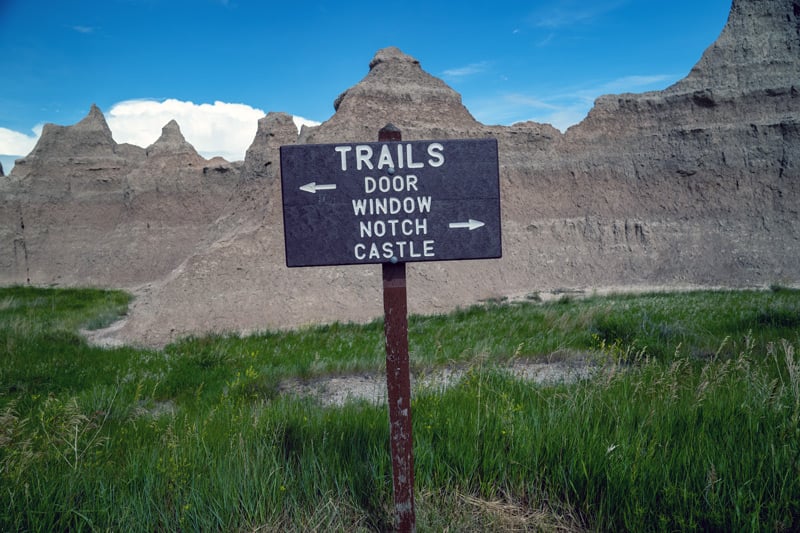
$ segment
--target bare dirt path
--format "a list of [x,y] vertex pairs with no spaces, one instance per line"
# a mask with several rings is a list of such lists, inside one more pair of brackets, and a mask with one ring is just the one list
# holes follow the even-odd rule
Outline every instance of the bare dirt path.
[[[380,372],[319,377],[306,380],[294,379],[284,380],[278,388],[281,394],[313,397],[325,406],[339,406],[351,401],[365,401],[375,404],[384,404],[386,400],[386,376]],[[514,376],[534,383],[547,384],[570,383],[587,378],[591,375],[593,367],[582,356],[567,360],[551,362],[532,361],[525,359],[517,359],[507,365],[498,367]],[[445,367],[422,372],[412,372],[412,391],[415,393],[426,390],[443,390],[458,383],[469,371],[480,371],[478,366]]]

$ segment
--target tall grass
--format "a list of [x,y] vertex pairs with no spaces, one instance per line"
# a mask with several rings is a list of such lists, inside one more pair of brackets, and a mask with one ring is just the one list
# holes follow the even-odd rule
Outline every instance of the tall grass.
[[708,361],[700,365],[679,353],[670,364],[643,358],[633,367],[606,366],[591,379],[575,385],[541,389],[492,369],[475,368],[459,386],[443,394],[416,398],[415,412],[417,427],[417,478],[424,486],[450,486],[491,499],[502,493],[536,501],[558,501],[580,517],[584,526],[607,531],[687,530],[720,531],[755,530],[794,530],[800,518],[800,427],[798,423],[798,358],[793,344],[768,345],[766,358],[751,345],[735,357]]
[[[412,398],[419,530],[585,529],[611,531],[717,530],[788,531],[800,529],[800,291],[783,290],[597,297],[549,304],[497,304],[466,309],[447,316],[410,318],[411,353],[417,369],[456,363],[467,367],[465,378],[448,389],[423,389]],[[123,311],[128,297],[115,292],[0,288],[0,530],[356,530],[383,531],[391,526],[391,467],[386,407],[357,401],[338,407],[322,407],[309,398],[280,395],[277,386],[283,378],[382,369],[382,324],[328,326],[289,332],[185,339],[160,351],[123,348],[104,350],[87,346],[75,330],[103,314],[102,324]],[[504,370],[508,359],[525,358],[571,358],[594,367],[592,377],[573,384],[536,386]]]

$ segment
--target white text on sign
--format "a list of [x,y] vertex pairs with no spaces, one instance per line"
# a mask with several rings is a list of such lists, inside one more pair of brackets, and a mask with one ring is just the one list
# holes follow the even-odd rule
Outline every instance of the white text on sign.
[[349,167],[358,171],[385,170],[388,175],[364,175],[363,184],[364,197],[352,199],[353,214],[357,217],[371,217],[387,215],[393,218],[358,220],[359,237],[362,241],[353,246],[353,257],[358,261],[377,260],[400,261],[423,258],[435,258],[434,239],[418,239],[428,235],[428,219],[422,215],[431,213],[432,196],[419,195],[421,179],[416,174],[394,173],[402,169],[438,168],[445,164],[444,147],[439,143],[434,142],[429,144],[421,155],[414,152],[413,144],[382,145],[378,151],[369,145],[335,146],[334,150],[339,154],[341,171],[346,172]]
[[400,143],[394,146],[394,153],[389,145],[385,144],[381,147],[380,152],[376,157],[372,146],[366,145],[347,146],[335,146],[334,150],[341,155],[341,171],[347,171],[349,163],[354,164],[357,170],[389,169],[420,168],[427,166],[436,168],[442,166],[445,162],[442,143],[429,143],[425,152],[428,158],[416,160],[419,154],[415,155],[413,151],[413,145]]

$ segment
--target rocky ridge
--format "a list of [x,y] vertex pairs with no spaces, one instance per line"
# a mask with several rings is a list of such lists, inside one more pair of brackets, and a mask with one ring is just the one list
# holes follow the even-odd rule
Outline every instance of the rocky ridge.
[[319,126],[298,131],[287,114],[271,113],[259,121],[257,133],[243,163],[204,159],[184,140],[176,123],[167,123],[160,139],[146,149],[115,143],[100,110],[93,106],[86,118],[74,126],[46,126],[37,147],[0,184],[0,283],[125,286],[138,294],[128,322],[114,331],[121,340],[160,345],[180,335],[211,331],[242,331],[341,320],[369,320],[382,314],[378,266],[290,269],[284,266],[278,147],[298,142],[371,141],[388,121],[401,128],[404,139],[496,137],[500,148],[504,256],[501,260],[414,264],[409,266],[409,301],[411,313],[440,312],[488,298],[513,297],[561,288],[668,286],[747,286],[800,283],[800,180],[797,164],[800,153],[800,5],[792,0],[734,0],[726,27],[685,79],[660,92],[601,96],[586,119],[563,134],[549,125],[526,123],[506,127],[481,125],[470,114],[455,91],[423,70],[419,62],[395,48],[380,49],[371,62],[366,77],[336,99],[334,117]]
[[462,104],[460,95],[441,80],[430,75],[421,68],[419,61],[394,47],[388,47],[377,52],[369,64],[369,72],[359,83],[342,93],[334,102],[335,114],[323,124],[306,130],[298,141],[302,143],[353,142],[376,139],[377,131],[387,124],[387,116],[391,114],[391,122],[402,131],[404,139],[412,140],[426,138],[431,139],[469,137],[484,129]]

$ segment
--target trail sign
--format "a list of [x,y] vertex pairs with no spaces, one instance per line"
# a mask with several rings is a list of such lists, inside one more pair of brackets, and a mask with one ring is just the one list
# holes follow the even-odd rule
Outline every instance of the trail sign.
[[496,139],[467,139],[469,140],[399,141],[280,146],[286,264],[290,267],[497,258],[502,254],[498,156]]
[[388,123],[379,133],[377,143],[298,145],[281,146],[280,153],[286,262],[288,267],[382,263],[385,322],[387,391],[391,439],[393,488],[395,508],[394,523],[396,531],[415,531],[414,486],[405,262],[495,258],[501,257],[501,230],[498,153],[496,139],[401,142],[401,131]]

